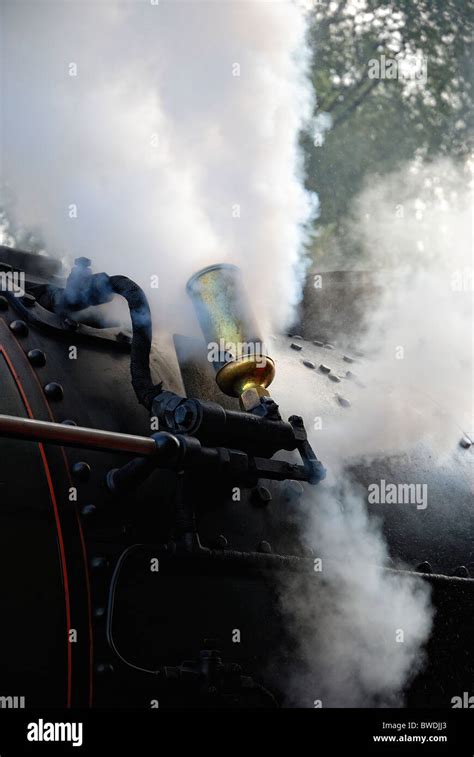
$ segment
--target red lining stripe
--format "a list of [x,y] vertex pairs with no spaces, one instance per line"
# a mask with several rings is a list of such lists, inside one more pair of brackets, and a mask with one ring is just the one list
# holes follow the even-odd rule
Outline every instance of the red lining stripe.
[[[67,660],[68,674],[67,697],[67,708],[71,707],[72,677],[72,652],[71,645],[69,641],[69,630],[71,626],[70,601],[69,584],[68,578],[64,544],[55,491],[48,463],[43,444],[38,442],[38,445],[44,468],[49,491],[54,513],[60,550],[61,562],[64,584],[65,604],[67,628]],[[21,396],[24,405],[29,417],[34,420],[34,417],[25,392],[20,379],[3,345],[0,345],[0,351],[4,357]]]
[[[92,616],[92,597],[91,593],[88,555],[81,521],[76,505],[74,508],[79,531],[84,563],[84,569],[86,581],[86,589],[88,612],[89,652],[89,707],[92,707],[93,699],[93,639]],[[67,458],[64,447],[60,447],[62,454],[68,479],[72,486],[73,483]],[[32,368],[30,363],[26,360],[26,364],[30,370],[30,372],[38,386],[41,393],[43,395],[43,388],[36,373]],[[42,396],[51,421],[56,422],[55,418],[50,405],[46,397]],[[14,334],[10,334],[17,343],[19,349],[22,355],[25,355],[19,343]],[[3,350],[0,344],[0,350]]]

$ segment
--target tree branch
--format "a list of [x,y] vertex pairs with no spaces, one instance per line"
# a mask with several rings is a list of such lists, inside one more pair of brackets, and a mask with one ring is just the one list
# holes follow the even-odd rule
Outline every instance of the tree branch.
[[332,129],[344,122],[347,118],[368,96],[372,91],[383,79],[372,79],[369,85],[365,91],[358,97],[350,103],[350,105],[333,120]]

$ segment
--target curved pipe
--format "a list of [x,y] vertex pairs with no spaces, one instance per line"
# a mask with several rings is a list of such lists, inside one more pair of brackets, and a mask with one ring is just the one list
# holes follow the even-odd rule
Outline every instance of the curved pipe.
[[145,293],[135,282],[123,275],[117,275],[109,278],[113,292],[121,296],[126,300],[129,307],[132,325],[131,370],[132,384],[139,403],[143,405],[150,411],[153,399],[162,389],[162,382],[156,385],[152,382],[150,367],[150,356],[152,336],[152,326],[150,309]]
[[114,294],[122,296],[128,303],[132,327],[131,362],[131,373],[132,385],[139,402],[150,411],[153,398],[162,390],[162,382],[156,385],[152,382],[150,367],[150,356],[152,336],[152,325],[150,309],[147,298],[141,287],[128,277],[121,275],[109,276],[104,273],[92,274],[90,267],[90,260],[86,258],[77,258],[68,278],[64,289],[51,285],[42,285],[36,293],[39,301],[42,306],[61,315],[110,302]]

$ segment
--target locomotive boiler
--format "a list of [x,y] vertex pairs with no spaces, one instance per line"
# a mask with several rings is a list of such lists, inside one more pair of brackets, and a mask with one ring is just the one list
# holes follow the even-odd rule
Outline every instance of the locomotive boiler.
[[[354,380],[351,363],[364,357],[338,349],[337,337],[322,319],[324,335],[307,325],[303,335],[275,336],[269,354],[250,309],[240,273],[234,266],[215,265],[196,273],[187,284],[205,340],[174,334],[172,354],[153,343],[150,311],[144,291],[125,276],[92,273],[90,261],[80,257],[66,278],[59,261],[1,246],[0,261],[5,283],[20,272],[24,288],[5,286],[0,299],[0,489],[2,605],[0,656],[0,697],[24,696],[27,707],[274,707],[288,703],[284,670],[300,665],[291,632],[283,618],[279,575],[312,573],[314,558],[305,540],[302,501],[310,488],[316,503],[327,471],[310,444],[301,414],[287,417],[273,395],[272,381],[281,368],[287,382],[308,381],[328,415],[344,415],[367,388]],[[429,478],[431,498],[421,529],[412,509],[401,519],[388,510],[383,527],[395,561],[391,571],[430,585],[436,612],[425,669],[411,684],[406,701],[415,706],[449,706],[448,693],[469,691],[474,675],[474,579],[474,523],[470,484],[472,453],[470,438],[456,439],[454,430],[452,457],[436,466],[423,444],[401,460],[382,456],[368,465],[354,457],[348,462],[355,480],[365,486],[377,476],[394,482]],[[130,317],[125,323],[106,311],[117,295],[127,302]]]

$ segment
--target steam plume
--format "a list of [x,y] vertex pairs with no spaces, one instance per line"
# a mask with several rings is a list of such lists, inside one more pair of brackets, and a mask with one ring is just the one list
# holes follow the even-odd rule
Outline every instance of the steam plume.
[[[306,78],[308,60],[304,15],[293,2],[168,2],[40,2],[2,2],[3,42],[2,182],[9,198],[9,216],[14,223],[39,231],[50,253],[71,258],[85,254],[109,273],[127,273],[144,285],[159,323],[178,328],[189,306],[183,293],[186,278],[202,265],[225,261],[240,264],[247,272],[255,307],[272,323],[282,326],[299,297],[303,227],[314,212],[314,198],[304,191],[299,174],[298,137],[300,128],[312,113],[312,91]],[[150,276],[159,276],[159,290],[150,289]]]
[[[443,465],[459,472],[459,442],[463,433],[472,438],[472,342],[471,181],[470,166],[457,166],[445,159],[426,165],[415,162],[384,178],[372,178],[355,201],[347,232],[361,244],[362,257],[355,266],[379,272],[384,295],[372,301],[358,344],[367,357],[351,367],[366,387],[362,390],[351,380],[345,380],[340,391],[351,400],[351,409],[337,413],[327,401],[327,393],[318,397],[318,384],[310,371],[297,372],[285,353],[277,356],[280,370],[276,381],[282,392],[290,380],[294,391],[284,404],[295,413],[304,409],[307,428],[312,428],[315,416],[322,416],[322,428],[311,435],[312,442],[331,473],[307,504],[306,539],[322,562],[321,572],[303,581],[289,580],[282,593],[282,604],[290,620],[305,667],[295,675],[289,670],[289,700],[311,707],[319,699],[323,706],[402,706],[406,687],[424,663],[424,646],[430,634],[433,613],[427,587],[408,578],[400,579],[380,566],[390,565],[388,551],[377,521],[367,515],[367,491],[354,482],[354,472],[362,461],[366,467],[389,456],[398,456],[397,475],[403,481],[403,458],[422,444],[433,467]],[[450,500],[435,503],[441,516],[449,517]],[[398,632],[403,630],[403,642],[396,641]]]
[[[263,327],[284,325],[299,297],[305,224],[315,212],[315,199],[305,192],[299,177],[298,133],[312,111],[312,93],[308,83],[304,17],[292,2],[105,2],[2,2],[2,183],[13,230],[20,225],[38,231],[49,253],[70,258],[86,255],[108,273],[126,273],[144,285],[159,324],[179,329],[190,307],[184,294],[185,281],[198,267],[218,261],[235,262],[243,268],[259,318],[268,317]],[[464,271],[464,257],[455,264],[445,256],[450,234],[459,234],[459,204],[446,212],[447,240],[431,231],[440,208],[416,206],[420,187],[403,173],[363,194],[352,225],[366,253],[366,265],[407,270],[403,295],[389,293],[382,309],[373,314],[368,338],[376,387],[397,369],[400,401],[392,402],[381,387],[311,440],[334,476],[318,493],[318,506],[308,514],[309,540],[329,566],[314,597],[299,596],[299,586],[287,586],[284,602],[311,673],[293,677],[290,699],[309,706],[314,698],[335,706],[402,703],[402,692],[421,657],[431,620],[428,595],[418,586],[380,571],[388,553],[376,525],[368,520],[363,499],[347,480],[343,464],[355,448],[370,458],[382,450],[396,451],[417,440],[421,432],[440,438],[431,409],[422,415],[425,425],[413,414],[411,384],[431,389],[435,396],[455,390],[460,413],[467,409],[464,383],[454,384],[441,358],[440,344],[448,346],[455,362],[454,376],[468,369],[463,352],[467,325],[464,305],[451,308],[451,290],[443,288],[456,269]],[[295,378],[280,371],[278,397],[287,412],[306,413],[308,427],[317,411],[314,386],[289,394]],[[415,214],[400,225],[395,214],[397,202]],[[407,361],[395,363],[394,348],[405,345]],[[425,216],[423,248],[418,246],[421,211]],[[394,633],[405,630],[405,644],[397,644]],[[156,293],[149,283],[152,275],[160,277]],[[433,334],[434,311],[443,323]],[[457,255],[460,248],[457,242],[449,248]]]

